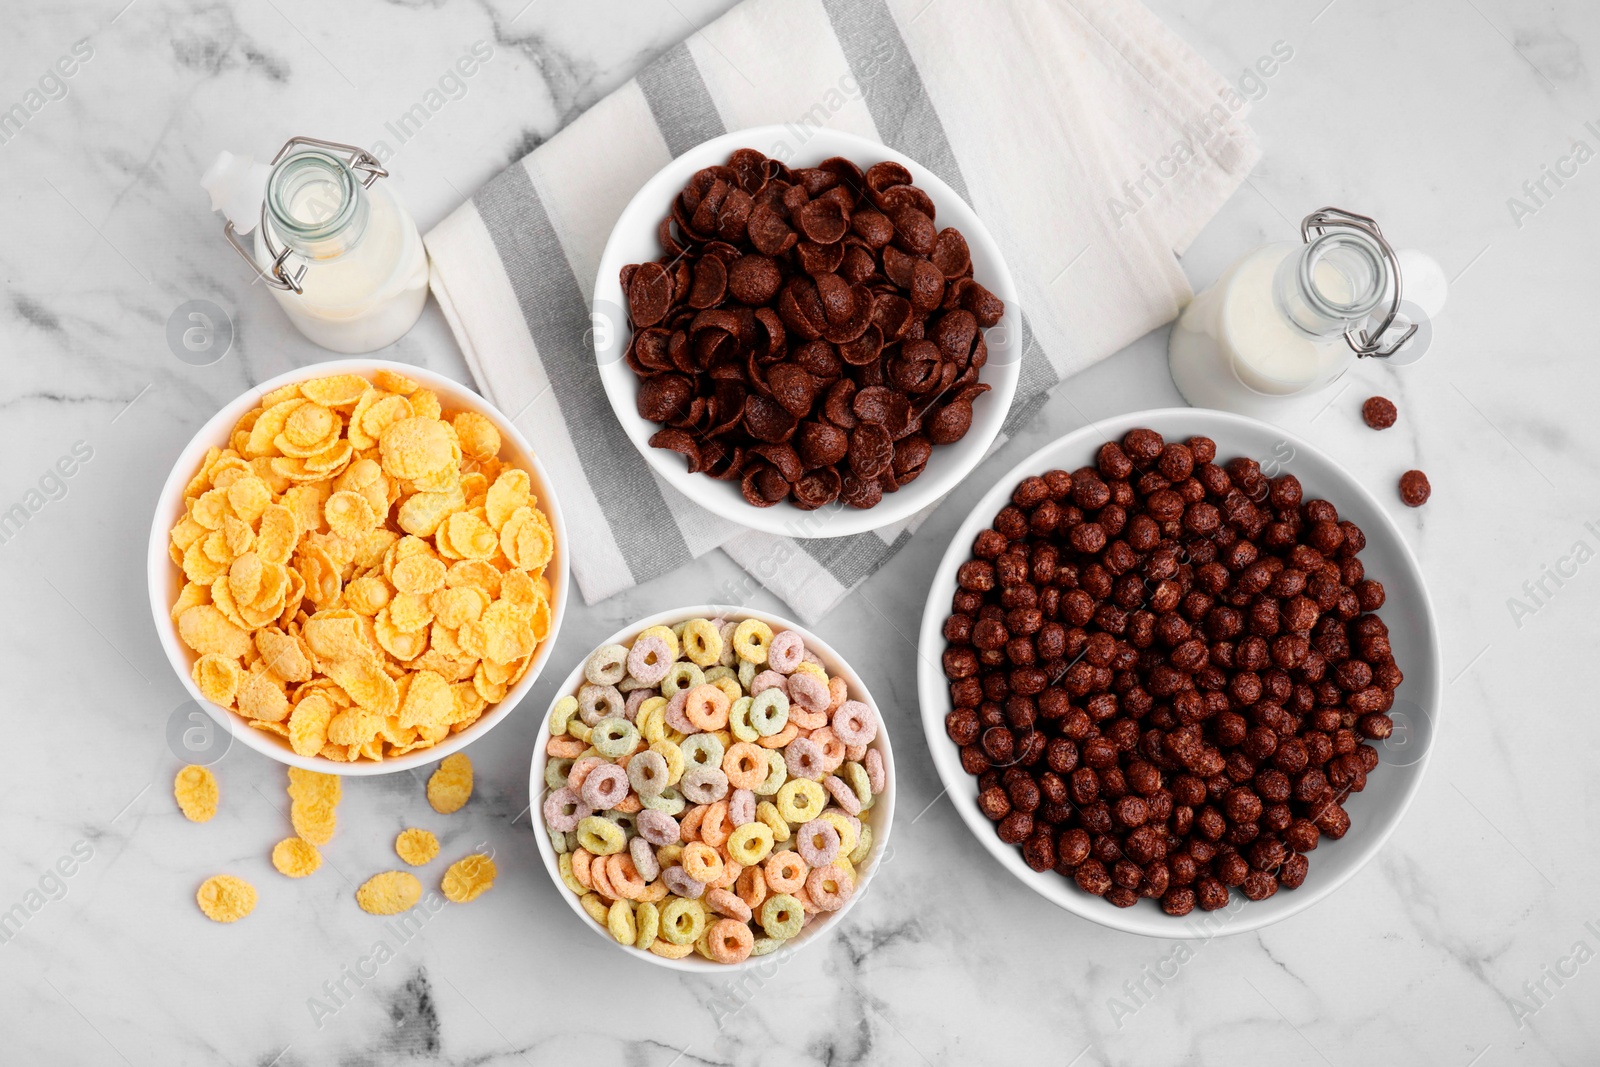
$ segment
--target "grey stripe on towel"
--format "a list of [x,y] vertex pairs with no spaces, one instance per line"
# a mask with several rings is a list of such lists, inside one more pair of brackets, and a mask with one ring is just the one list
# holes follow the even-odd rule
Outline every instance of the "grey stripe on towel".
[[588,341],[589,309],[540,198],[524,166],[515,164],[473,196],[473,202],[492,239],[554,393],[585,477],[636,583],[641,583],[691,560],[691,554],[658,485],[625,434],[607,400]]
[[637,81],[671,155],[675,158],[696,145],[727,132],[686,42],[681,42],[668,50],[638,73]]

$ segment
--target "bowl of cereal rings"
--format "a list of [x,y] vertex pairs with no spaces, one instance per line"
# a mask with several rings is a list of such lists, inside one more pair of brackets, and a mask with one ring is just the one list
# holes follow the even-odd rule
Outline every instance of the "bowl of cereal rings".
[[894,804],[892,750],[877,707],[861,678],[826,642],[784,618],[739,607],[700,606],[659,613],[615,633],[584,659],[562,683],[539,734],[530,772],[530,803],[540,815],[539,849],[552,879],[580,920],[608,942],[654,964],[694,972],[736,967],[813,941],[860,899],[886,851]]
[[508,418],[466,386],[423,369],[388,361],[354,358],[299,368],[254,387],[224,407],[198,431],[177,459],[157,502],[148,547],[148,588],[156,630],[175,671],[194,700],[243,744],[285,764],[337,774],[364,775],[401,771],[436,761],[486,733],[511,713],[539,676],[560,628],[567,596],[566,530],[553,486],[531,447]]

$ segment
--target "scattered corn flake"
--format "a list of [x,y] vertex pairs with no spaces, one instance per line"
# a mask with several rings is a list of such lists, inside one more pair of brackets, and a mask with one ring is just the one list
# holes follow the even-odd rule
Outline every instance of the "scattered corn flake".
[[278,842],[274,847],[271,855],[273,866],[281,873],[290,878],[301,878],[312,874],[320,867],[322,860],[320,853],[315,845],[300,837],[291,837]]
[[397,837],[395,843],[396,853],[403,861],[412,866],[425,865],[437,856],[440,846],[437,837],[429,830],[417,828],[409,828],[402,831]]
[[470,798],[473,786],[473,768],[469,757],[464,753],[454,753],[444,758],[430,777],[427,786],[427,795],[431,806],[440,814],[450,814],[462,808]]
[[197,904],[206,917],[218,923],[231,923],[251,914],[257,902],[257,891],[251,884],[238,877],[230,875],[215,875],[201,884],[196,895]]
[[497,873],[496,865],[490,856],[480,853],[467,856],[451,865],[443,877],[441,887],[444,894],[450,901],[460,904],[470,902],[492,887]]
[[291,804],[291,822],[298,836],[316,845],[325,845],[332,839],[337,823],[336,811],[333,804],[325,800],[296,801]]
[[182,813],[190,821],[200,823],[207,822],[216,814],[219,798],[219,790],[217,780],[209,768],[198,765],[187,765],[179,771],[174,780],[174,795]]
[[421,883],[413,874],[401,871],[386,871],[375,875],[358,888],[356,895],[359,906],[368,913],[379,915],[392,915],[407,911],[419,902],[421,894]]

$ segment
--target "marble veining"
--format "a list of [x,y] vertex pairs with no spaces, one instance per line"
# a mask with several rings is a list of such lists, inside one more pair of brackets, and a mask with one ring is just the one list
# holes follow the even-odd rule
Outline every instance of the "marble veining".
[[[1265,160],[1183,258],[1198,287],[1259,241],[1289,237],[1303,213],[1330,202],[1377,216],[1397,244],[1429,250],[1454,284],[1433,352],[1413,368],[1358,367],[1342,390],[1283,411],[1282,425],[1337,453],[1386,500],[1403,469],[1427,469],[1435,495],[1424,510],[1392,509],[1422,561],[1442,621],[1448,688],[1436,755],[1419,799],[1383,853],[1338,893],[1303,915],[1255,934],[1180,944],[1121,935],[1062,913],[991,869],[939,788],[919,730],[912,646],[927,573],[986,482],[1050,439],[1104,415],[1175,403],[1160,331],[1065,384],[1015,440],[964,485],[897,558],[820,626],[882,697],[898,755],[900,824],[874,889],[830,940],[743,980],[677,977],[609,952],[575,922],[542,869],[526,807],[527,756],[556,680],[541,680],[521,712],[473,750],[479,791],[463,814],[434,816],[416,774],[350,782],[324,872],[292,883],[270,870],[269,847],[287,832],[283,770],[236,747],[217,764],[224,804],[212,823],[188,825],[173,806],[166,726],[184,698],[153,634],[144,592],[144,542],[154,496],[179,448],[216,408],[254,382],[319,359],[226,247],[196,178],[219,147],[268,155],[292,132],[392,147],[395,182],[424,228],[665,49],[729,7],[729,0],[392,0],[76,0],[12,7],[0,49],[0,108],[37,89],[46,102],[0,144],[0,511],[24,501],[30,520],[0,543],[0,662],[6,666],[6,769],[0,781],[0,987],[3,1063],[328,1064],[874,1064],[1417,1063],[1453,1067],[1593,1063],[1600,1047],[1600,859],[1591,663],[1600,586],[1600,427],[1592,413],[1600,372],[1584,322],[1600,282],[1600,136],[1590,57],[1600,45],[1600,16],[1591,5],[1438,0],[1152,1],[1157,12],[1230,79],[1281,39],[1295,54],[1251,105]],[[450,858],[489,842],[502,868],[495,890],[402,936],[353,907],[354,885],[393,864],[392,836],[410,823],[436,829]],[[554,662],[567,663],[628,620],[726,588],[740,572],[719,554],[569,616]],[[232,317],[232,349],[207,367],[175,359],[164,332],[173,309],[194,298],[216,302]],[[461,95],[400,144],[386,127],[477,41],[493,51]],[[197,882],[223,870],[255,881],[263,900],[248,922],[215,927],[192,904]],[[432,307],[390,355],[464,379],[465,365]],[[1397,400],[1402,420],[1381,437],[1359,425],[1357,407],[1373,391]],[[1589,151],[1558,183],[1545,176],[1578,142]],[[58,458],[88,451],[69,479],[50,475]]]

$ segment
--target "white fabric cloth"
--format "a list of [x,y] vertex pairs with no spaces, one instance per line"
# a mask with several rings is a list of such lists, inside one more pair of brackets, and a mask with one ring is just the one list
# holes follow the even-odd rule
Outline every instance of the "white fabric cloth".
[[[1259,156],[1240,95],[1150,12],[1131,0],[748,0],[662,56],[486,186],[427,235],[434,290],[481,390],[527,434],[562,492],[573,574],[588,602],[603,598],[721,547],[807,621],[815,621],[891,556],[921,519],[853,537],[793,540],[749,531],[708,513],[656,477],[615,423],[594,366],[588,308],[598,260],[615,219],[640,185],[680,152],[723,132],[762,124],[790,124],[799,147],[810,127],[824,125],[875,139],[922,162],[970,202],[996,237],[1018,284],[1026,338],[1020,383],[1005,431],[1031,417],[1053,385],[1173,318],[1191,293],[1176,258],[1244,178]],[[736,588],[709,599],[742,600]]]

